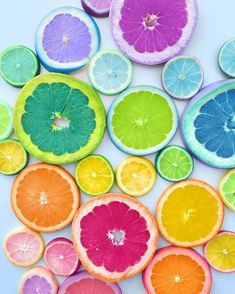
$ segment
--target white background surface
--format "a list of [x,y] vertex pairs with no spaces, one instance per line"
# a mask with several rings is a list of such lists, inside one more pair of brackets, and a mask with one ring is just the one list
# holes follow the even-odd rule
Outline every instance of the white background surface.
[[[203,65],[205,73],[205,80],[204,85],[225,78],[218,68],[217,63],[217,54],[220,47],[226,40],[235,37],[235,20],[234,16],[235,6],[235,0],[218,1],[210,0],[198,0],[199,4],[199,23],[194,37],[185,53],[194,55],[200,59]],[[34,36],[37,25],[44,16],[51,10],[58,7],[68,5],[80,7],[80,0],[42,0],[38,1],[28,0],[2,0],[0,4],[0,52],[10,45],[19,44],[23,44],[34,49]],[[11,230],[21,225],[13,213],[10,206],[10,190],[14,177],[0,176],[0,239],[1,245],[5,235]],[[1,281],[0,293],[5,294],[13,294],[17,293],[17,287],[21,276],[25,269],[18,268],[8,262],[0,248],[0,283]],[[161,87],[160,78],[161,66],[148,67],[134,64],[134,79],[132,85],[137,85],[146,84]],[[231,294],[235,293],[235,274],[224,274],[213,271],[213,281],[212,294]],[[196,161],[195,170],[192,177],[206,181],[216,188],[220,178],[226,171],[210,168]],[[95,152],[105,155],[111,162],[116,169],[119,161],[126,155],[113,146],[106,134],[102,143]],[[139,199],[144,203],[155,213],[155,208],[157,200],[162,192],[169,184],[159,177],[155,187],[149,194]],[[130,294],[140,294],[145,293],[141,279],[141,274],[136,277],[120,283],[123,293]],[[19,90],[12,87],[0,79],[0,98],[3,99],[13,105],[19,92]],[[115,47],[109,30],[108,19],[97,20],[102,36],[102,48]],[[226,208],[223,229],[231,230],[235,231],[235,214]],[[70,226],[66,229],[53,234],[44,234],[46,241],[58,236],[65,236],[70,237]],[[86,68],[74,74],[77,77],[87,81],[87,73]],[[109,97],[103,97],[104,105],[108,108],[113,98]],[[186,103],[176,101],[180,115],[186,104]],[[75,164],[66,166],[72,174],[75,168]],[[173,143],[182,144],[178,133]],[[163,247],[167,243],[160,238],[159,246]],[[82,194],[82,202],[86,201],[88,197]],[[115,186],[112,191],[119,191]],[[36,161],[31,158],[30,164]],[[154,156],[150,156],[150,160],[154,160]],[[201,248],[197,249],[201,252]]]

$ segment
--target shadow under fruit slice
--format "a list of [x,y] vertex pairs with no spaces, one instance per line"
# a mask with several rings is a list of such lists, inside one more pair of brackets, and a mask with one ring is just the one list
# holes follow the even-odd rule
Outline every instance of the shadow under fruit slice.
[[54,165],[43,163],[38,163],[27,167],[16,177],[11,190],[11,202],[14,213],[22,223],[36,231],[43,232],[50,232],[62,229],[71,222],[79,206],[80,198],[80,192],[73,177],[64,168]]
[[128,196],[121,194],[105,194],[92,199],[81,206],[74,219],[72,227],[72,232],[73,240],[81,262],[86,270],[93,275],[108,282],[117,282],[131,277],[142,271],[149,263],[155,251],[157,244],[158,232],[156,223],[150,211],[140,202]]
[[102,101],[96,92],[87,84],[75,78],[61,74],[54,74],[52,73],[39,76],[27,83],[20,93],[17,99],[14,111],[14,128],[17,136],[26,149],[31,155],[40,160],[45,162],[57,164],[62,164],[74,162],[84,157],[92,152],[100,143],[103,137],[106,125],[105,116],[105,110]]

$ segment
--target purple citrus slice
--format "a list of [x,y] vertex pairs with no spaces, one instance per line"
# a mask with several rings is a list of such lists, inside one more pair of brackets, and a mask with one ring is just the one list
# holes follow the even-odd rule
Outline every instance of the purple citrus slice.
[[99,49],[100,45],[100,35],[98,27],[93,19],[84,11],[74,7],[61,7],[50,12],[41,22],[38,27],[36,35],[36,41],[35,45],[37,54],[42,63],[47,70],[51,71],[67,73],[75,71],[88,63],[90,59],[94,56]]
[[74,219],[72,229],[73,240],[80,260],[87,271],[96,277],[109,282],[117,282],[131,277],[139,273],[148,265],[155,251],[157,244],[158,232],[156,223],[150,211],[140,202],[128,196],[121,194],[105,194],[97,197],[85,203],[78,211]]
[[129,0],[113,1],[110,10],[110,23],[113,36],[115,41],[120,49],[133,60],[139,63],[146,64],[160,64],[181,53],[191,39],[197,22],[197,5],[196,0],[146,0],[137,1]]
[[89,14],[95,17],[107,17],[109,14],[109,12],[112,0],[81,0],[82,5],[85,11]]

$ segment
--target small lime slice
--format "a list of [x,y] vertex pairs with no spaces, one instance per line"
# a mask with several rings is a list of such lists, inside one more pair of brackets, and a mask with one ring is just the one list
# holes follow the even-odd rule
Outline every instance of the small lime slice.
[[235,38],[234,38],[224,43],[219,52],[218,61],[220,68],[225,74],[229,76],[234,78],[235,76]]
[[235,169],[232,169],[224,175],[220,181],[219,186],[219,192],[222,199],[226,206],[230,208],[231,210],[235,211]]
[[94,196],[106,193],[110,191],[114,183],[114,172],[112,167],[108,160],[104,157],[100,155],[90,155],[79,162],[76,168],[75,173],[75,177],[78,185],[82,191],[89,195]]
[[105,49],[96,54],[91,61],[89,67],[89,78],[91,83],[96,90],[105,95],[114,95],[119,93],[126,89],[130,84],[132,80],[133,74],[133,67],[131,61],[125,57],[122,53],[117,50],[113,49]]
[[194,163],[192,158],[191,155],[182,147],[173,145],[167,147],[157,154],[155,162],[155,165],[158,172],[161,177],[168,181],[176,182],[181,181],[186,179],[190,176],[193,171],[194,167]]
[[32,50],[26,47],[21,45],[12,46],[3,51],[0,57],[0,74],[6,82],[13,86],[18,87],[23,87],[25,84],[39,73],[40,66],[38,60],[36,56]]
[[0,100],[0,141],[4,140],[7,138],[8,138],[12,131],[13,127],[13,117],[12,110],[8,104],[2,100]]
[[2,174],[9,175],[13,175],[18,173],[27,165],[28,161],[28,155],[23,147],[18,141],[14,140],[6,140],[0,142],[0,173]]

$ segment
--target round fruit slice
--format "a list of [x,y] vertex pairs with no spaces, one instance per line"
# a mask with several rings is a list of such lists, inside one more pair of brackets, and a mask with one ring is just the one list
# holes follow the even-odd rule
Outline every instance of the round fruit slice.
[[85,271],[81,271],[64,280],[60,287],[58,294],[86,293],[93,294],[122,294],[121,288],[120,288],[118,284],[114,283],[107,283],[96,278],[92,276],[88,273]]
[[41,235],[25,227],[20,229],[15,230],[9,233],[6,237],[3,245],[4,251],[9,260],[15,265],[25,267],[30,266],[38,262],[41,258],[43,254],[44,246],[44,241]]
[[193,159],[189,153],[183,148],[179,146],[172,145],[165,148],[157,154],[155,162],[156,169],[160,176],[168,181],[176,182],[181,181],[186,179],[192,174],[194,167],[194,163]]
[[151,161],[145,158],[131,156],[124,159],[119,165],[116,172],[116,179],[118,187],[125,193],[131,196],[142,196],[148,193],[153,187],[156,181],[157,175],[154,166]]
[[95,17],[105,17],[109,16],[109,12],[112,0],[101,0],[103,1],[97,0],[81,0],[82,5],[85,11],[89,14]]
[[182,120],[182,125],[181,129],[184,140],[187,146],[194,155],[202,161],[213,167],[222,168],[231,168],[235,167],[235,131],[235,80],[228,80],[226,81],[218,82],[206,87],[196,95],[194,99],[190,102],[185,111]]
[[187,180],[175,184],[171,186],[163,192],[158,202],[156,210],[157,222],[161,233],[166,240],[177,246],[188,247],[200,246],[200,245],[204,244],[218,233],[222,225],[224,213],[224,208],[217,191],[208,184],[198,180]]
[[104,157],[100,155],[90,155],[79,162],[76,168],[75,175],[76,180],[78,185],[86,194],[94,196],[106,193],[110,191],[114,183],[114,172],[112,167],[108,160]]
[[166,1],[155,1],[143,0],[137,3],[131,0],[121,0],[117,1],[113,1],[110,10],[110,24],[112,33],[118,47],[128,56],[133,60],[139,63],[148,64],[160,64],[179,54],[186,47],[192,36],[197,22],[197,6],[195,0],[169,0],[166,5]]
[[158,293],[159,294],[171,293],[178,294],[186,293],[195,294],[209,294],[212,284],[212,277],[211,270],[205,259],[198,253],[192,249],[180,248],[172,246],[168,246],[157,250],[156,254],[147,268],[143,273],[143,280],[144,286],[148,294]]
[[9,137],[13,129],[13,119],[12,110],[8,104],[5,101],[1,100],[0,101],[0,141],[4,140]]
[[181,99],[189,99],[193,97],[200,89],[202,85],[204,76],[203,71],[201,64],[197,58],[189,56],[180,56],[172,59],[167,62],[163,69],[162,74],[162,83],[164,88],[168,94],[174,98]]
[[20,281],[18,293],[21,294],[31,294],[35,293],[48,294],[56,294],[59,289],[59,284],[56,278],[53,273],[46,268],[42,266],[38,266],[30,269],[24,273]]
[[23,224],[39,232],[50,232],[62,229],[71,222],[79,206],[80,194],[75,181],[71,175],[64,168],[57,166],[44,163],[38,163],[30,166],[25,169],[16,177],[11,190],[11,202],[14,213]]
[[231,77],[235,78],[235,52],[234,54],[235,46],[235,38],[228,41],[224,44],[220,50],[218,58],[219,65],[221,69],[224,73],[230,77]]
[[14,128],[17,136],[26,149],[31,155],[40,160],[45,162],[57,164],[64,164],[74,162],[86,156],[95,150],[102,140],[106,126],[105,111],[103,104],[100,98],[94,90],[90,86],[83,82],[67,75],[52,73],[38,76],[28,83],[23,89],[17,99],[14,112]]
[[119,93],[126,89],[130,84],[132,80],[133,74],[133,70],[132,63],[121,53],[117,50],[113,49],[104,49],[95,55],[91,61],[89,65],[89,78],[91,83],[96,90],[105,95],[114,95]]
[[235,212],[235,169],[232,169],[224,175],[220,181],[219,186],[219,192],[222,199],[226,206],[228,207]]
[[227,273],[235,271],[235,233],[227,231],[221,231],[221,232],[208,242],[204,247],[204,253],[205,257],[209,263],[215,270]]
[[98,26],[92,18],[86,13],[84,11],[74,7],[61,7],[50,12],[41,22],[38,27],[36,35],[36,52],[45,68],[50,71],[67,73],[72,72],[86,65],[89,61],[98,51],[100,47],[100,34]]
[[11,175],[17,174],[19,172],[27,165],[28,161],[28,155],[23,147],[18,141],[11,139],[11,140],[0,141],[0,174]]
[[80,266],[80,262],[74,247],[72,241],[66,238],[60,237],[61,238],[56,238],[50,241],[47,245],[44,252],[44,259],[47,266],[54,274],[64,276],[68,276],[72,274],[78,270]]
[[72,230],[73,240],[80,259],[85,269],[90,273],[100,279],[110,282],[117,282],[131,277],[142,271],[148,264],[154,254],[157,244],[158,232],[156,223],[150,211],[140,202],[128,196],[120,194],[106,194],[92,199],[84,204],[78,211],[73,221]]
[[128,89],[117,97],[113,102],[108,113],[108,129],[110,137],[113,142],[119,149],[128,154],[135,155],[146,155],[154,153],[163,148],[174,138],[178,125],[178,113],[175,105],[172,99],[163,91],[157,88],[149,86],[139,86]]
[[17,87],[22,87],[29,81],[38,74],[40,70],[40,66],[38,60],[36,56],[32,50],[26,47],[21,45],[12,46],[3,51],[0,57],[0,74],[5,81],[11,85]]

